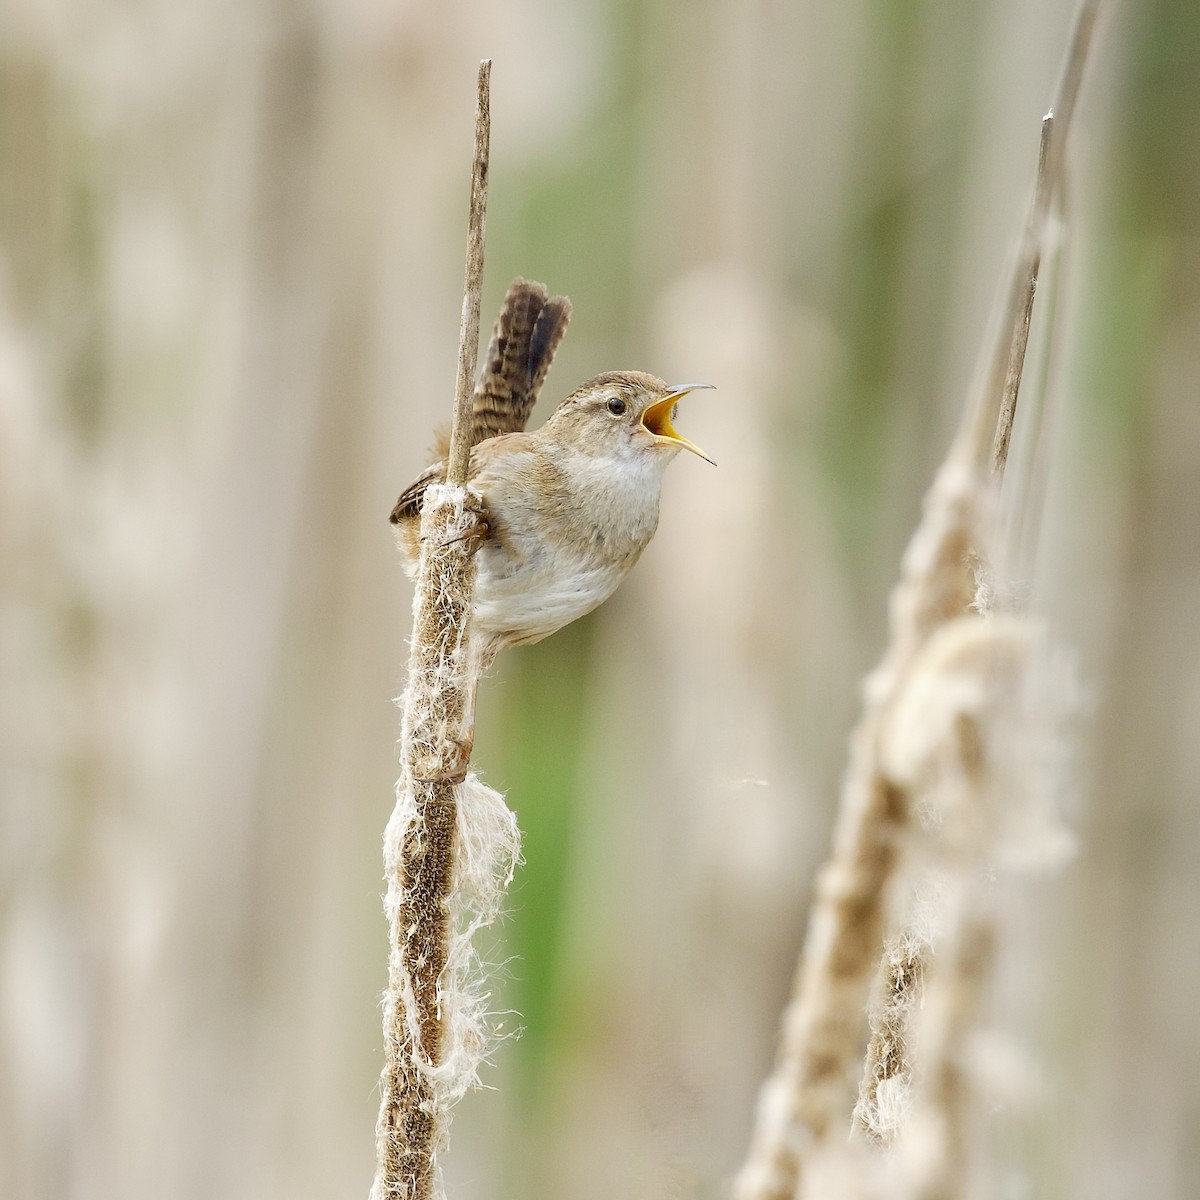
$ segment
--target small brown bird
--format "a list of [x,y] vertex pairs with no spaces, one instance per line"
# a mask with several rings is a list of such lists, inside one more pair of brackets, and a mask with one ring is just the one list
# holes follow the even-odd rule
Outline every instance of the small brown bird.
[[[485,527],[480,531],[472,629],[474,646],[485,666],[506,646],[538,641],[594,609],[615,591],[657,530],[663,471],[681,448],[713,461],[672,426],[678,399],[707,384],[668,385],[650,374],[625,370],[598,375],[571,392],[541,428],[525,433],[526,423],[571,314],[566,297],[549,298],[543,285],[518,279],[510,286],[493,332],[486,363],[475,391],[469,482],[482,493]],[[426,487],[445,478],[445,444],[442,459],[425,470],[401,495],[391,514],[410,574],[415,573],[419,552],[420,509]]]

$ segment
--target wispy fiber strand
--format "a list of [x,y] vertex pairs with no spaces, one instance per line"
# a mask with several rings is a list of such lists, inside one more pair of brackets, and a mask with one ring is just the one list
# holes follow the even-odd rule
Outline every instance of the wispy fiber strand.
[[[991,963],[999,929],[987,875],[996,856],[1002,814],[1028,805],[1041,786],[1036,724],[1054,726],[1055,697],[1043,693],[1036,666],[1047,645],[1027,616],[976,611],[948,624],[928,641],[902,699],[893,711],[881,749],[884,768],[923,814],[918,853],[923,869],[922,902],[897,937],[913,945],[923,981],[918,1004],[910,996],[892,1026],[893,1042],[915,1067],[909,1078],[892,1078],[890,1106],[898,1119],[871,1129],[881,1140],[895,1140],[899,1156],[891,1163],[896,1195],[922,1200],[948,1200],[973,1194],[981,1174],[978,1146],[979,1087],[970,1067],[969,1041],[989,985]],[[877,1089],[875,1106],[858,1113],[867,1128],[881,1115]]]

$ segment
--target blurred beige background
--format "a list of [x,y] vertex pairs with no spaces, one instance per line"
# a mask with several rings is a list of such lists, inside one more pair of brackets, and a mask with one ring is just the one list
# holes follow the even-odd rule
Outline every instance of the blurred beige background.
[[[603,2],[421,5],[399,1],[8,0],[0,30],[0,1195],[81,1200],[365,1196],[371,1177],[386,939],[381,903],[381,835],[390,807],[410,598],[385,517],[450,407],[458,323],[475,64],[495,59],[486,321],[518,272],[573,297],[576,317],[545,392],[548,406],[588,374],[625,366],[720,387],[687,403],[680,425],[721,463],[672,466],[659,537],[607,607],[546,643],[507,654],[482,690],[476,762],[519,814],[527,857],[493,946],[498,1005],[521,1027],[456,1116],[446,1174],[454,1200],[720,1196],[741,1159],[801,934],[813,869],[824,853],[860,677],[882,650],[886,588],[963,400],[1020,216],[1074,5],[1065,0]],[[1014,885],[995,1019],[1024,1041],[1034,1084],[996,1102],[995,1196],[1187,1197],[1200,1179],[1200,1055],[1194,1035],[1200,755],[1200,10],[1189,0],[1116,4],[1102,28],[1074,132],[1067,236],[1043,435],[1022,469],[1047,516],[1021,541],[1017,580],[1077,659],[1084,700],[1080,764],[1061,797],[1080,844],[1073,865]]]

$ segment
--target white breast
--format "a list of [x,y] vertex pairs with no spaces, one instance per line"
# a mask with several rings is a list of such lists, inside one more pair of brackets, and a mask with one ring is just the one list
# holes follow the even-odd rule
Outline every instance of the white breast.
[[506,573],[503,562],[490,563],[488,558],[501,559],[498,552],[486,548],[480,552],[475,594],[474,620],[476,632],[514,644],[539,640],[589,612],[612,595],[628,569],[557,554],[552,562],[543,554],[541,561],[527,562],[515,572]]
[[500,499],[506,523],[505,546],[489,543],[479,552],[474,614],[476,635],[510,644],[540,640],[596,608],[613,594],[654,533],[657,524],[663,462],[652,455],[633,462],[616,464],[610,459],[601,462],[582,455],[570,463],[572,513],[568,516],[573,537],[563,536],[564,518],[548,526],[548,516],[534,498],[511,492]]

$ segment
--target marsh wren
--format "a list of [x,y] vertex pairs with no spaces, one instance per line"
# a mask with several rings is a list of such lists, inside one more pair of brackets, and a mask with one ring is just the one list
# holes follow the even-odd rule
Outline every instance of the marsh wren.
[[[682,448],[713,461],[672,426],[679,398],[708,384],[670,386],[652,375],[628,370],[597,375],[571,392],[540,429],[527,433],[524,428],[570,317],[570,302],[564,297],[548,298],[545,286],[517,278],[510,287],[494,328],[487,357],[475,390],[469,481],[482,495],[472,633],[474,647],[485,666],[506,646],[538,641],[594,609],[612,594],[647,546],[658,525],[661,485],[665,468]],[[445,442],[438,448],[443,457],[424,471],[401,495],[391,514],[410,575],[415,574],[420,546],[420,511],[426,487],[445,478]]]

